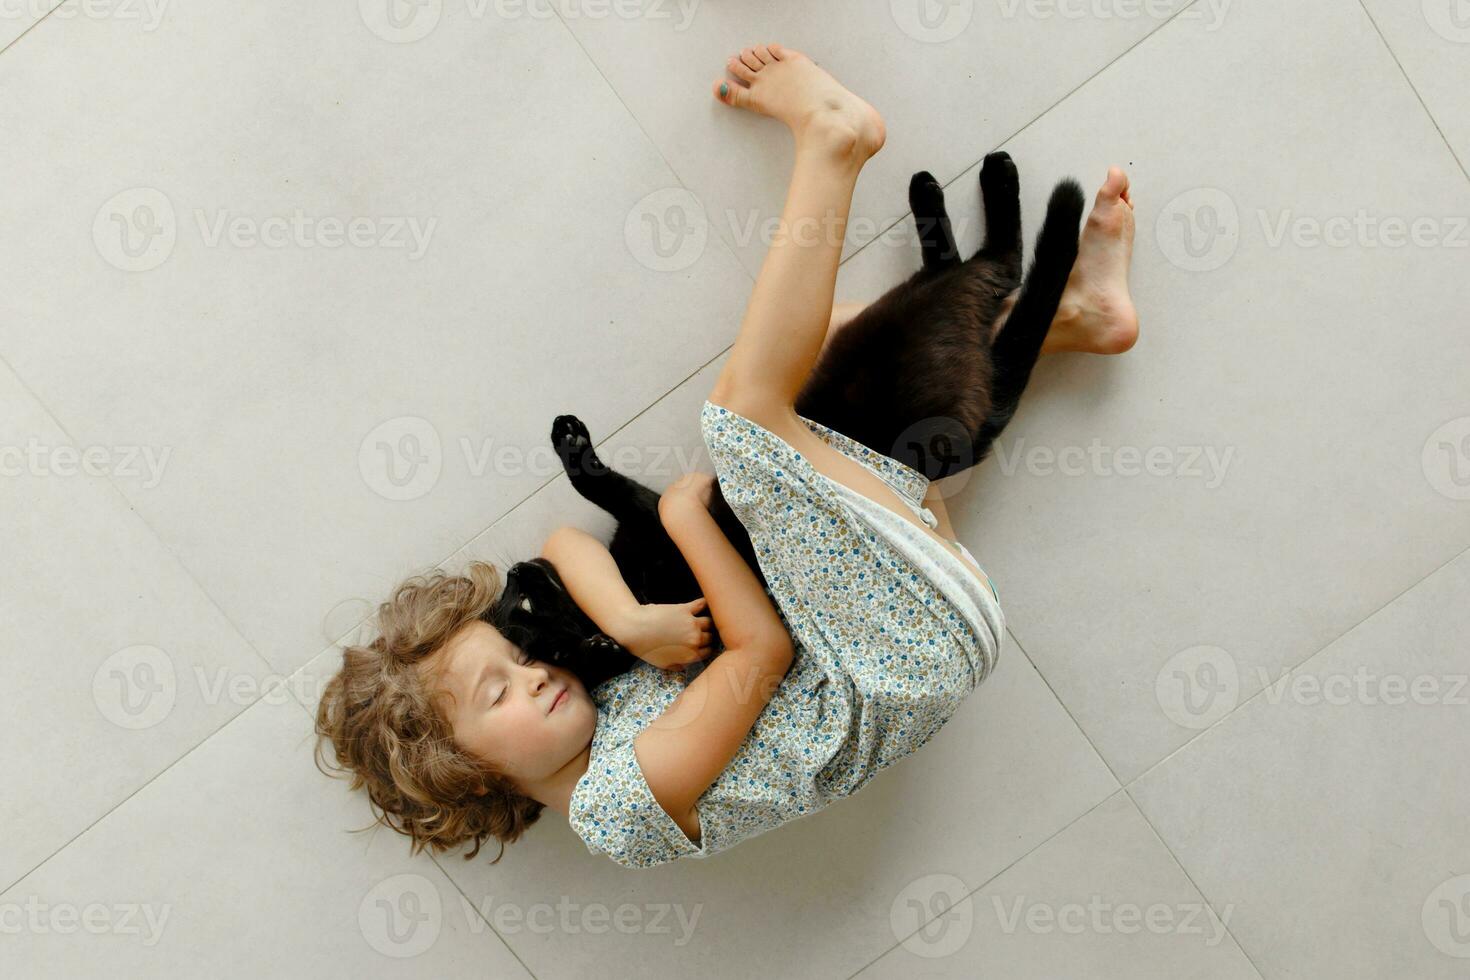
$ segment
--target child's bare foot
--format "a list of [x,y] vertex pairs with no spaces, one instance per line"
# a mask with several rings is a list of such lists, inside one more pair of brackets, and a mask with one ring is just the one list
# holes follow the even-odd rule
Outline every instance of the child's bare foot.
[[1114,354],[1125,352],[1133,346],[1138,336],[1138,320],[1127,282],[1134,234],[1134,215],[1127,176],[1121,168],[1113,167],[1098,193],[1080,238],[1078,256],[1067,284],[1057,314],[1042,347],[1042,354],[1066,351]]
[[714,85],[715,96],[725,104],[767,115],[784,122],[793,132],[799,148],[835,150],[840,154],[863,162],[881,149],[886,135],[885,123],[873,107],[858,98],[802,53],[775,43],[746,48],[728,60],[726,68],[739,81],[719,80]]

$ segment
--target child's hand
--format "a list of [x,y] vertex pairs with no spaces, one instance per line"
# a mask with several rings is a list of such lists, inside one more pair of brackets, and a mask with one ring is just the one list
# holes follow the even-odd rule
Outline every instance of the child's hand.
[[662,669],[678,668],[705,659],[713,652],[713,622],[707,611],[706,599],[701,598],[685,603],[640,605],[631,616],[627,626],[616,639],[635,656]]

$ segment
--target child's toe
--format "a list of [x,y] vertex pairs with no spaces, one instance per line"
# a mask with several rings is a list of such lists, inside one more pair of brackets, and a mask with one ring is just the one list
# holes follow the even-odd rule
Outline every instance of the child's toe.
[[739,56],[732,56],[727,62],[727,69],[733,74],[747,83],[753,81],[756,75],[755,71],[745,64]]
[[721,79],[715,81],[713,85],[714,96],[722,102],[733,107],[744,108],[748,106],[750,99],[749,89],[742,83]]

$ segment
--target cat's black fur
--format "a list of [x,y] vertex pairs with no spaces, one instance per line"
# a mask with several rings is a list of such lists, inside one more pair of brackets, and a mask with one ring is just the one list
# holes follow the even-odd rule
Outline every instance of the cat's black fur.
[[[1029,273],[1022,279],[1023,248],[1017,171],[1009,155],[999,151],[986,157],[979,176],[985,215],[985,241],[977,253],[963,260],[954,240],[940,185],[926,171],[913,176],[909,194],[922,249],[923,268],[859,313],[839,331],[813,369],[795,404],[796,411],[938,480],[982,461],[1016,410],[1076,259],[1084,196],[1075,181],[1063,180],[1053,191]],[[658,519],[658,493],[610,469],[598,458],[586,426],[575,416],[557,416],[550,437],[574,488],[619,521],[608,548],[631,592],[643,603],[686,602],[702,594],[698,582]],[[543,558],[512,566],[505,591],[487,619],[533,657],[571,668],[589,689],[632,666],[634,657],[596,627],[571,599],[553,565]],[[728,538],[765,583],[748,534],[715,487],[711,512]],[[1008,295],[1021,290],[1003,329],[991,340]]]

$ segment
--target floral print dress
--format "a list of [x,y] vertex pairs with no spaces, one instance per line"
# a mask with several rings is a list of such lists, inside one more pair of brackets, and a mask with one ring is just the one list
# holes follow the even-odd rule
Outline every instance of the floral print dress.
[[[643,662],[591,691],[598,713],[587,772],[576,782],[568,820],[588,848],[628,867],[647,868],[685,857],[706,857],[854,793],[887,766],[925,744],[994,667],[1002,642],[1005,621],[993,589],[968,571],[962,587],[953,572],[962,561],[929,538],[927,560],[915,550],[926,545],[896,527],[908,523],[887,510],[894,522],[876,520],[786,441],[753,421],[705,400],[699,421],[724,497],[749,532],[778,614],[794,640],[794,662],[730,763],[697,801],[701,837],[691,841],[654,798],[636,759],[633,741],[706,666],[702,663],[666,672]],[[917,511],[930,482],[924,475],[815,421],[798,417],[825,442],[867,467]]]

